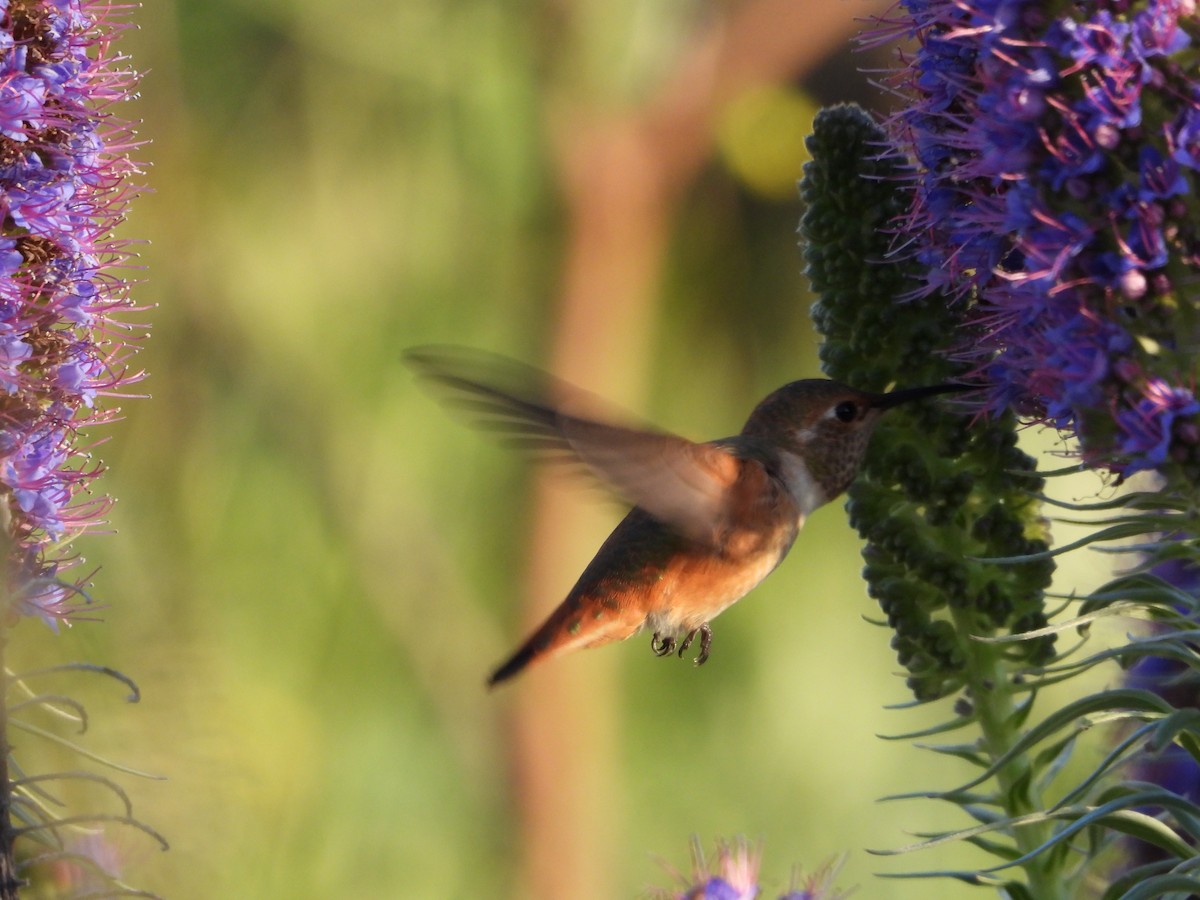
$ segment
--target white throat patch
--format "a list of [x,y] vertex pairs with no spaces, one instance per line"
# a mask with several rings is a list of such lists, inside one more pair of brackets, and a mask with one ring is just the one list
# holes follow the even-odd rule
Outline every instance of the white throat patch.
[[780,454],[781,460],[781,471],[784,482],[800,511],[802,521],[814,510],[828,501],[823,490],[813,477],[804,460],[799,456],[783,449]]

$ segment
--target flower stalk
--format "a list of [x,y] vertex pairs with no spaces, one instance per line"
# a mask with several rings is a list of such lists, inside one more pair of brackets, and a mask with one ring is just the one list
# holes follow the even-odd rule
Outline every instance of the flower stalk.
[[[926,702],[957,695],[956,718],[947,728],[979,727],[982,743],[967,752],[960,744],[942,751],[977,763],[996,783],[991,793],[972,796],[973,814],[983,823],[1014,823],[1042,806],[1031,757],[1018,749],[1028,708],[1016,702],[1022,679],[1054,656],[1053,636],[997,645],[976,638],[1017,634],[1045,627],[1044,594],[1054,566],[1043,558],[1001,568],[988,559],[1037,555],[1045,551],[1044,526],[1030,489],[1041,487],[1032,460],[1015,446],[1015,422],[1011,415],[980,423],[943,400],[899,410],[880,424],[860,476],[847,493],[850,520],[864,538],[865,579],[895,632],[893,643],[917,701]],[[938,341],[961,327],[961,312],[940,298],[916,297],[897,303],[920,269],[915,261],[892,256],[891,217],[904,208],[903,184],[911,172],[903,158],[891,151],[884,131],[857,107],[838,107],[818,114],[809,146],[812,156],[800,189],[808,208],[801,226],[812,284],[822,295],[812,314],[823,337],[822,362],[829,376],[878,391],[902,379],[905,385],[961,379],[962,367],[937,354]],[[1025,883],[1008,887],[1050,900],[1062,896],[1062,875],[1041,856],[1024,864]],[[1046,825],[998,825],[1008,837],[1010,858],[1027,856],[1046,839]],[[941,798],[957,803],[952,791]]]
[[[989,763],[995,765],[1011,753],[1023,735],[1020,725],[1024,718],[1009,687],[1012,683],[1013,674],[996,645],[982,645],[967,656],[965,695],[974,698],[977,721]],[[1012,839],[1018,855],[1030,858],[1023,867],[1029,894],[1040,900],[1065,900],[1070,896],[1068,881],[1048,857],[1034,852],[1052,837],[1052,822],[1045,820],[1012,827]],[[1034,767],[1028,753],[1019,753],[996,767],[997,794],[1004,799],[1004,814],[1012,820],[1022,820],[1041,811],[1046,805],[1039,788]],[[952,614],[957,633],[973,635],[976,624],[965,611],[955,610]]]
[[[0,668],[6,681],[0,709],[0,900],[11,897],[35,874],[39,859],[62,855],[61,819],[48,812],[49,786],[59,775],[26,776],[11,760],[7,729],[17,724],[7,706],[9,692],[28,689],[3,663],[11,631],[21,618],[34,617],[56,629],[72,620],[87,602],[86,577],[68,579],[66,573],[83,560],[71,546],[75,538],[102,523],[111,501],[90,491],[103,466],[93,457],[92,428],[112,422],[119,414],[111,399],[129,396],[129,387],[144,376],[130,364],[138,346],[128,280],[119,273],[129,262],[128,244],[114,235],[137,188],[131,179],[140,174],[129,152],[138,145],[131,126],[115,115],[116,106],[131,96],[138,78],[112,44],[126,25],[118,19],[129,7],[106,0],[0,0],[0,532]],[[44,698],[31,693],[21,706],[50,708],[86,722],[76,701]],[[25,836],[52,850],[19,852],[18,840]]]
[[[893,642],[918,701],[955,696],[955,718],[928,734],[976,728],[978,740],[931,748],[978,765],[982,774],[953,790],[908,794],[949,801],[979,823],[917,844],[968,841],[999,859],[989,868],[924,873],[995,886],[1017,900],[1075,896],[1086,880],[1109,879],[1104,899],[1199,894],[1196,784],[1161,786],[1130,779],[1166,748],[1200,762],[1194,686],[1200,664],[1195,642],[1200,600],[1192,580],[1165,577],[1173,564],[1194,572],[1200,564],[1195,485],[1200,478],[1200,402],[1195,393],[1199,344],[1200,222],[1200,20],[1193,0],[1067,3],[1026,0],[901,0],[894,19],[882,22],[875,38],[916,37],[893,84],[909,101],[880,129],[854,110],[828,110],[817,121],[802,191],[809,206],[803,225],[825,368],[832,377],[878,390],[892,381],[968,381],[980,389],[957,410],[902,410],[881,425],[861,478],[847,494],[851,520],[866,540],[864,576],[896,634]],[[1043,477],[1014,445],[1017,416],[1075,436],[1082,467],[1128,475],[1153,470],[1158,487],[1089,504],[1065,504],[1042,497]],[[1103,541],[1133,541],[1138,558],[1090,597],[1063,596],[1059,611],[1076,617],[1050,625],[1046,591],[1056,555]],[[1145,674],[1163,670],[1164,658],[1176,674],[1169,684],[1103,690],[1032,715],[1038,689],[1115,662]],[[1084,635],[1096,618],[1141,615],[1157,622],[1151,634],[1082,656],[1083,644],[1056,654],[1058,634]],[[1051,551],[1040,510],[1043,502],[1104,517],[1082,541]],[[1113,726],[1111,751],[1079,780],[1063,784],[1076,740],[1101,724]],[[1155,852],[1114,867],[1111,860],[1133,838]]]
[[[15,847],[16,832],[14,828],[12,803],[13,789],[9,768],[11,749],[8,739],[9,729],[7,702],[0,702],[0,900],[17,900],[24,881],[18,874]],[[7,658],[8,628],[0,628],[0,673],[7,673]],[[7,612],[7,601],[4,606]]]

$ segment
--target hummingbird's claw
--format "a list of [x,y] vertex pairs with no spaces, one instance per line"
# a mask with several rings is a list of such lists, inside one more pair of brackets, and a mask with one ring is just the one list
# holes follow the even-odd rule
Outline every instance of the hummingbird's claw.
[[681,660],[684,654],[691,645],[698,631],[694,629],[685,636],[678,649],[678,655]]
[[699,666],[704,664],[709,657],[712,640],[712,631],[709,625],[706,623],[701,625],[699,629],[694,629],[687,634],[679,647],[678,654],[681,660],[685,652],[691,645],[696,635],[700,633],[700,653],[694,660],[694,665]]
[[699,629],[701,637],[700,652],[693,662],[695,666],[703,665],[708,659],[712,642],[712,629],[706,622]]
[[652,650],[656,656],[663,657],[668,656],[674,651],[676,644],[675,640],[672,636],[660,637],[659,633],[655,632],[652,636],[651,645]]

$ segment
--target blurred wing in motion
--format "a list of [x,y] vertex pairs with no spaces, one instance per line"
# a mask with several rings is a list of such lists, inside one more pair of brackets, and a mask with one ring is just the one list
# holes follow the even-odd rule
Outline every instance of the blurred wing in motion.
[[738,476],[741,461],[720,443],[696,443],[666,432],[605,422],[586,416],[581,410],[597,406],[597,401],[584,392],[537,369],[497,356],[454,346],[418,347],[405,352],[405,362],[427,381],[446,392],[449,404],[472,413],[473,425],[501,434],[511,443],[550,456],[577,460],[625,499],[691,539],[715,546],[728,518],[728,488]]

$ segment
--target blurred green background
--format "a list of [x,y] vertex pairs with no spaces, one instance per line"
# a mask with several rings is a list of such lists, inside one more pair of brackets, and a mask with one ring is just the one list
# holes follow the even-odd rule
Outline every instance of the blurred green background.
[[55,636],[35,621],[20,625],[13,650],[26,664],[83,658],[128,672],[145,692],[135,707],[111,684],[77,684],[95,718],[86,745],[167,781],[124,779],[140,815],[173,842],[166,854],[138,833],[113,830],[130,882],[173,898],[624,898],[671,882],[658,857],[685,869],[689,835],[763,838],[765,886],[782,890],[792,867],[850,853],[840,884],[871,898],[961,898],[976,893],[956,884],[876,880],[871,873],[953,864],[959,855],[874,859],[863,851],[907,844],[907,833],[958,821],[923,803],[877,804],[881,795],[954,783],[946,761],[876,736],[927,726],[945,710],[883,710],[907,698],[891,650],[858,578],[858,543],[837,503],[813,517],[784,568],[717,622],[714,656],[704,669],[653,657],[643,639],[554,662],[491,694],[482,682],[538,615],[556,605],[622,510],[572,483],[542,483],[528,462],[464,428],[419,389],[399,361],[402,348],[431,341],[472,345],[542,364],[680,433],[704,439],[735,432],[756,400],[784,381],[819,375],[796,231],[803,137],[816,104],[874,96],[846,48],[869,4],[584,0],[539,3],[489,0],[155,0],[135,12],[120,45],[146,77],[128,114],[139,119],[150,192],[133,204],[125,235],[144,239],[145,282],[134,291],[154,329],[140,360],[154,399],[130,401],[102,449],[115,533],[83,541],[104,619]]

